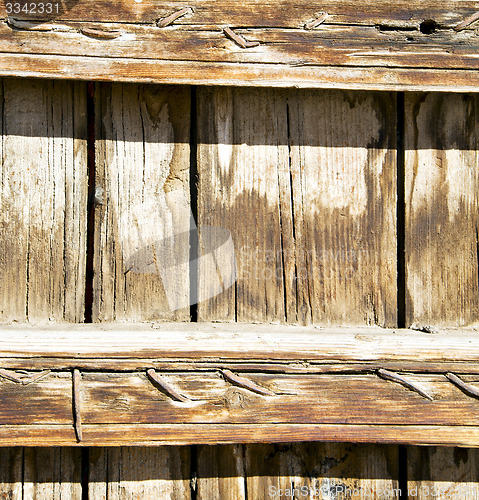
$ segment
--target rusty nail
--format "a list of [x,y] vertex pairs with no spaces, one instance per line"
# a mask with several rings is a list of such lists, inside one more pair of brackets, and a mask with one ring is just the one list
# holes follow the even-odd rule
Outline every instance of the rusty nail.
[[192,7],[186,7],[177,11],[162,19],[159,19],[156,24],[158,27],[162,28],[170,25],[179,18],[187,14],[190,14],[194,12]]
[[79,31],[83,34],[90,37],[102,39],[113,39],[118,38],[121,34],[122,33],[118,30],[114,30],[108,31],[95,28],[83,28]]
[[276,394],[268,389],[261,387],[255,383],[248,379],[237,375],[227,369],[221,371],[226,380],[234,384],[259,394],[269,396],[275,396]]
[[82,432],[81,411],[80,388],[81,377],[81,373],[78,369],[74,369],[72,378],[73,394],[73,414],[75,433],[78,441],[81,442],[82,440]]
[[479,19],[479,12],[476,12],[476,13],[470,16],[464,20],[454,27],[454,30],[457,32],[461,31],[468,27]]
[[261,42],[253,41],[255,42],[249,41],[248,42],[245,38],[238,34],[234,32],[231,28],[227,27],[226,26],[223,30],[224,34],[233,41],[239,46],[244,49],[259,46]]
[[384,379],[398,383],[416,392],[422,396],[432,401],[433,401],[433,397],[429,394],[417,384],[411,381],[399,374],[388,370],[382,369],[377,370],[377,375]]
[[309,22],[305,23],[304,28],[308,30],[311,30],[322,24],[328,17],[328,13],[322,13],[319,17]]
[[457,386],[464,390],[467,393],[472,396],[479,397],[479,389],[465,382],[459,378],[459,377],[452,373],[447,373],[446,376],[449,380]]
[[191,400],[180,393],[170,384],[162,378],[156,373],[154,369],[148,369],[147,374],[150,380],[154,385],[158,385],[165,393],[173,399],[180,402],[191,402]]

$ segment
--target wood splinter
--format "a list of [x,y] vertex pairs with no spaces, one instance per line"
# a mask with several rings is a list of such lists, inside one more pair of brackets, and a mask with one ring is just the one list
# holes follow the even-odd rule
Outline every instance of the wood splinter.
[[175,400],[180,402],[191,403],[192,400],[178,392],[172,385],[167,382],[156,373],[154,369],[148,369],[147,374],[150,379],[154,385],[158,385],[168,396]]
[[259,46],[261,42],[255,41],[247,41],[245,38],[238,34],[234,32],[231,28],[227,27],[226,26],[223,30],[223,31],[226,36],[233,41],[239,46],[244,49]]
[[268,389],[259,386],[255,383],[248,379],[237,375],[227,369],[221,371],[226,380],[234,384],[259,394],[269,396],[275,396],[276,394]]
[[322,24],[328,18],[328,14],[326,13],[322,13],[319,17],[315,19],[304,24],[304,28],[308,30],[311,30]]
[[451,382],[460,388],[470,396],[479,397],[479,389],[475,387],[470,384],[465,382],[453,373],[447,373],[446,376]]
[[74,425],[76,437],[78,442],[82,442],[82,432],[81,411],[80,388],[81,377],[81,373],[78,369],[74,369],[73,374],[72,380],[73,392],[73,413]]
[[388,370],[382,369],[378,369],[377,373],[381,378],[398,383],[416,392],[422,396],[432,401],[435,399],[417,384],[411,381],[399,374]]
[[156,24],[157,26],[158,27],[163,28],[168,26],[181,17],[182,17],[187,14],[191,14],[195,11],[190,7],[186,7],[177,11],[162,19],[158,20]]
[[455,32],[459,32],[465,29],[474,23],[479,20],[479,12],[476,12],[476,13],[470,16],[464,20],[454,27]]
[[17,383],[24,385],[28,385],[37,381],[47,376],[51,371],[49,370],[45,370],[41,372],[32,375],[26,374],[19,375],[15,372],[3,369],[0,369],[0,377],[11,381]]

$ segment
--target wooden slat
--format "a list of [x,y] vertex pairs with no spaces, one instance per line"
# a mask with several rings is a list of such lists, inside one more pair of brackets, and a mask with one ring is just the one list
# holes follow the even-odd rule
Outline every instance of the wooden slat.
[[20,447],[3,447],[0,451],[0,495],[4,498],[10,498],[13,500],[20,500],[23,498],[22,491],[23,455],[24,450]]
[[81,482],[81,450],[71,448],[43,448],[24,448],[24,456],[22,498],[29,498],[37,500],[58,500],[66,498],[74,500],[82,499]]
[[112,448],[94,448],[90,449],[89,481],[88,492],[89,498],[118,500],[126,498],[167,498],[173,500],[189,500],[190,496],[190,462],[189,449],[185,447],[169,447],[139,448],[132,447]]
[[19,321],[43,322],[48,321],[82,321],[84,308],[87,186],[86,181],[86,87],[80,83],[52,82],[6,79],[2,83],[2,144],[0,200],[2,205],[0,243],[0,318],[2,322]]
[[420,500],[429,499],[433,497],[439,500],[448,500],[452,498],[458,498],[469,500],[477,498],[479,494],[478,462],[479,458],[477,450],[464,448],[444,448],[434,447],[428,448],[408,447],[407,451],[408,465],[408,488],[409,498]]
[[[477,45],[474,22],[462,30],[454,30],[478,10],[474,2],[449,2],[445,5],[417,0],[401,6],[389,1],[376,0],[366,8],[356,0],[329,1],[325,3],[295,2],[248,2],[238,5],[230,1],[221,3],[221,9],[214,1],[162,3],[106,0],[92,6],[85,0],[59,5],[59,12],[49,15],[12,14],[8,20],[5,10],[0,25],[1,74],[12,76],[47,76],[59,78],[197,83],[249,85],[328,87],[398,89],[478,89],[479,85],[469,78],[477,64]],[[224,35],[225,26],[231,27],[243,40],[258,42],[254,47],[243,47]],[[156,22],[186,8],[186,13],[166,28],[159,27]],[[304,27],[325,13],[324,22],[311,31]],[[460,71],[442,71],[442,79],[433,78],[427,69]]]
[[[395,161],[393,153],[395,142],[395,101],[392,95],[349,94],[338,92],[283,92],[263,90],[204,89],[199,94],[199,133],[198,160],[199,182],[198,224],[227,228],[231,233],[235,244],[238,271],[236,287],[199,306],[199,318],[204,319],[250,321],[282,321],[330,324],[373,324],[394,325],[396,321],[395,178]],[[208,287],[216,270],[200,274],[200,287]]]
[[[327,12],[330,16],[328,23],[372,25],[390,23],[397,26],[418,26],[424,19],[434,19],[440,25],[446,27],[455,26],[464,19],[477,11],[477,3],[472,1],[454,0],[443,4],[428,0],[414,0],[404,4],[388,0],[372,0],[367,7],[357,1],[351,0],[337,1],[333,0],[317,1],[299,0],[294,2],[288,1],[266,1],[259,3],[254,0],[247,0],[240,5],[232,0],[222,0],[219,9],[216,0],[186,0],[166,1],[159,4],[153,0],[144,0],[140,3],[133,0],[101,0],[91,4],[86,0],[67,0],[58,4],[58,12],[55,4],[51,15],[44,13],[12,13],[12,16],[31,20],[36,19],[91,21],[112,21],[130,23],[152,23],[186,7],[192,8],[193,13],[175,20],[175,25],[190,24],[231,24],[235,26],[267,26],[298,27],[318,16],[318,12]],[[7,17],[6,1],[0,5],[0,18]],[[21,8],[27,2],[19,0]]]
[[247,475],[247,484],[248,498],[270,498],[276,500],[284,498],[352,498],[356,497],[375,498],[394,498],[394,492],[398,487],[397,452],[395,447],[365,445],[313,443],[277,444],[251,445],[247,447],[245,470]]
[[[95,235],[93,319],[97,321],[119,320],[123,319],[143,321],[160,319],[189,320],[189,253],[188,234],[191,211],[189,201],[189,88],[106,85],[100,85],[96,93],[96,184],[103,201],[96,205],[95,218]],[[161,270],[175,267],[174,274],[162,280]],[[183,234],[183,238],[173,239],[176,234]],[[164,242],[171,242],[165,252]],[[163,286],[167,281],[170,288]]]
[[478,267],[478,238],[477,195],[478,188],[476,139],[477,103],[473,95],[410,94],[406,98],[405,166],[406,178],[406,223],[407,323],[449,326],[472,324],[479,319]]

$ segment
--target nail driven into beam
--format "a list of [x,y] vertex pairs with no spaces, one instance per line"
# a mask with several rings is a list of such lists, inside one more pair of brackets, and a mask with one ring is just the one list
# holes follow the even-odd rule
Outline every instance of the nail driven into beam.
[[81,390],[80,388],[81,378],[81,374],[78,369],[74,369],[72,378],[73,394],[73,413],[74,425],[76,437],[78,442],[82,442],[82,433],[81,410],[81,403],[80,394]]
[[191,403],[192,400],[178,392],[175,388],[156,373],[154,369],[148,369],[147,374],[150,380],[153,384],[158,386],[171,398],[176,401],[187,403]]
[[186,15],[187,14],[191,14],[194,12],[192,7],[186,7],[177,11],[162,19],[159,19],[156,24],[158,28],[163,28],[168,26],[178,19]]
[[384,379],[398,383],[406,387],[407,388],[416,392],[428,400],[432,401],[435,399],[419,385],[414,382],[409,380],[403,376],[395,372],[383,369],[379,369],[377,372],[378,376]]
[[319,17],[315,19],[304,24],[304,28],[307,30],[311,30],[315,28],[324,23],[325,20],[329,17],[327,13],[322,13]]
[[47,376],[51,371],[49,370],[45,370],[39,373],[35,373],[31,375],[27,373],[19,375],[15,372],[7,370],[0,369],[0,377],[1,377],[10,381],[24,385],[28,385],[37,381]]
[[249,390],[256,393],[267,396],[275,396],[276,394],[268,389],[259,386],[255,383],[248,379],[237,375],[227,369],[221,370],[221,372],[227,381],[233,384]]
[[261,42],[255,41],[248,41],[242,36],[234,32],[231,28],[227,27],[226,26],[223,30],[223,31],[225,35],[239,46],[244,49],[259,46]]
[[479,20],[479,12],[476,12],[476,13],[470,16],[464,20],[454,27],[455,32],[459,32],[465,29],[474,23]]
[[121,31],[115,30],[108,31],[95,28],[81,28],[81,33],[85,35],[93,38],[104,39],[115,39],[121,36]]
[[479,399],[479,388],[472,386],[472,385],[465,382],[453,373],[447,373],[446,376],[452,383],[460,388],[469,395],[471,396],[478,397]]

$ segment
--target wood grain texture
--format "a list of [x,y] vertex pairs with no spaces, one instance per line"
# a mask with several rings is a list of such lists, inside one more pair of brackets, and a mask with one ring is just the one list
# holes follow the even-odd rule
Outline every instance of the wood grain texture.
[[0,226],[0,321],[6,322],[27,320],[31,322],[64,321],[78,322],[83,320],[85,279],[87,182],[86,177],[86,87],[80,83],[53,82],[6,79],[2,81],[2,141],[0,201],[1,205]]
[[[12,59],[2,58],[0,74],[29,76],[41,74],[59,78],[112,78],[133,81],[204,83],[207,71],[209,83],[284,86],[294,86],[301,83],[307,86],[348,87],[360,83],[384,89],[407,87],[419,89],[427,86],[438,89],[463,85],[477,90],[478,85],[460,73],[477,68],[477,44],[473,22],[462,30],[458,28],[478,10],[474,3],[457,1],[437,5],[431,1],[415,1],[401,7],[389,1],[375,0],[366,10],[359,1],[297,2],[247,2],[238,6],[233,1],[221,2],[221,8],[213,1],[189,2],[183,1],[162,3],[104,0],[92,7],[86,0],[61,3],[51,15],[13,11],[7,19],[7,1],[2,5],[3,15],[0,30],[0,51],[7,56],[25,55],[31,63],[12,65]],[[425,68],[442,70],[455,68],[463,71],[442,73],[446,79],[434,80]],[[246,41],[238,43],[224,36],[225,26]],[[324,22],[311,31],[306,28],[323,14]],[[336,74],[337,82],[323,72],[325,68]],[[161,22],[172,18],[172,25],[164,27]],[[358,78],[357,70],[363,70],[363,80]],[[70,57],[69,65],[63,65],[64,57]],[[23,8],[25,2],[21,1],[13,4]],[[387,68],[387,75],[381,75],[381,69]],[[176,19],[175,12],[186,12]],[[83,54],[97,55],[90,59]],[[273,77],[279,71],[280,79]],[[60,71],[53,66],[62,66]]]
[[405,169],[406,189],[406,275],[407,323],[447,326],[466,325],[476,322],[479,317],[478,272],[477,164],[477,99],[469,95],[411,94],[406,97]]
[[300,498],[335,498],[339,499],[354,498],[381,498],[394,497],[394,492],[397,488],[397,451],[395,447],[346,444],[304,443],[292,444],[261,444],[248,446],[245,459],[246,466],[248,498],[270,498],[276,500],[289,497]]
[[156,498],[176,500],[189,500],[190,496],[190,464],[189,449],[185,447],[169,447],[144,448],[140,447],[102,448],[91,448],[90,453],[90,468],[88,493],[90,498],[101,500],[109,499],[114,500],[149,498]]
[[[206,320],[269,321],[326,324],[378,324],[392,326],[396,323],[395,170],[395,96],[336,92],[284,92],[268,90],[217,89],[200,90],[198,120],[199,224],[223,227],[233,233],[238,271],[236,287],[199,306],[199,318]],[[213,273],[200,273],[200,287],[207,287]]]
[[477,498],[479,493],[478,460],[478,450],[453,447],[449,448],[439,447],[407,447],[408,467],[408,482],[409,498],[420,500],[434,498],[441,500],[461,498],[469,500]]
[[189,320],[189,244],[188,233],[190,226],[189,175],[189,88],[106,85],[101,85],[96,92],[96,167],[96,184],[103,201],[95,207],[95,232],[93,320],[98,322],[123,319],[143,321],[160,319]]

